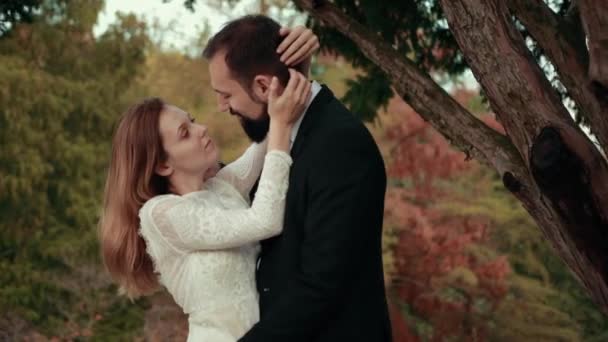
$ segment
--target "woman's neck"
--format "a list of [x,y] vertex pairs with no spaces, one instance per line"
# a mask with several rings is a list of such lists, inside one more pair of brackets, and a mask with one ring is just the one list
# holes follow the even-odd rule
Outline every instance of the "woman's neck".
[[204,179],[203,175],[197,175],[175,174],[170,177],[170,190],[174,193],[180,195],[185,195],[185,194],[201,190],[204,184]]

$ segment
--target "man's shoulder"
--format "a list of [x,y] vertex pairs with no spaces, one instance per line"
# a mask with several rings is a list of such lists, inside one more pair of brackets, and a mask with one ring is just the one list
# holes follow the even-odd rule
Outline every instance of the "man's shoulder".
[[348,110],[341,111],[337,110],[336,111],[324,113],[325,117],[321,119],[312,134],[314,135],[313,139],[316,143],[321,144],[329,148],[344,148],[349,146],[361,148],[377,146],[367,127],[356,117]]
[[320,135],[327,134],[340,133],[353,134],[365,128],[364,124],[338,100],[334,98],[323,106],[316,115],[317,119],[313,128],[313,132]]
[[376,143],[371,134],[363,122],[342,103],[330,93],[325,92],[322,100],[322,104],[315,107],[316,112],[306,114],[311,116],[308,129],[307,146],[304,153],[320,156],[335,153],[361,153],[365,154],[369,153],[376,154],[378,150]]

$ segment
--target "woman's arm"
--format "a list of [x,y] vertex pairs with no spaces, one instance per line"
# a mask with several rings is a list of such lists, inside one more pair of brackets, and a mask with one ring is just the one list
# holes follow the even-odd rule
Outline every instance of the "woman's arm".
[[264,162],[264,158],[267,151],[268,139],[267,139],[260,143],[254,143],[247,148],[243,155],[233,162],[227,165],[219,171],[216,176],[217,177],[233,185],[243,197],[244,199],[249,200],[249,193],[261,173]]
[[207,250],[233,248],[271,237],[280,233],[282,227],[286,193],[288,186],[288,179],[289,169],[292,162],[291,157],[283,151],[272,151],[265,156],[265,166],[261,177],[257,195],[250,208],[229,210],[216,207],[211,202],[209,205],[178,196],[164,196],[156,200],[152,200],[144,206],[140,214],[142,225],[147,224],[159,234],[174,248],[182,252],[186,252],[194,250]]

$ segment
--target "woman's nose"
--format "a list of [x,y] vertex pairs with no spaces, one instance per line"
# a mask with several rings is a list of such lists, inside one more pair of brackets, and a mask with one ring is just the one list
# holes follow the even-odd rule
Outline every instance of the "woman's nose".
[[198,132],[200,137],[204,137],[206,134],[208,129],[207,126],[203,125],[198,125]]

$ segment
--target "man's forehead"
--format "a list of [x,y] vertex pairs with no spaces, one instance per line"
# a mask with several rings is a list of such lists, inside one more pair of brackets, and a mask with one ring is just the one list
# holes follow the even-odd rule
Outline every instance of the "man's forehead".
[[224,59],[223,55],[215,55],[209,62],[209,69],[210,73],[211,85],[215,88],[220,86],[220,83],[225,84],[231,80],[231,76],[230,71]]
[[211,58],[210,58],[209,62],[209,66],[211,70],[217,73],[228,73],[229,69],[225,59],[226,57],[226,53],[221,51],[220,51]]

